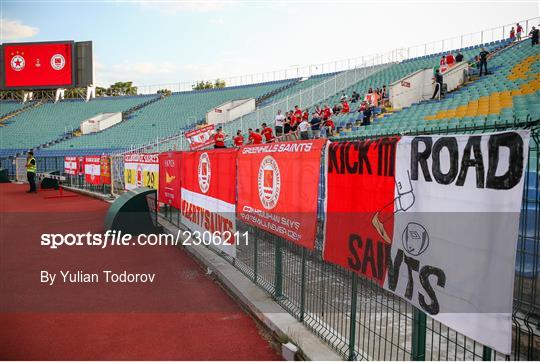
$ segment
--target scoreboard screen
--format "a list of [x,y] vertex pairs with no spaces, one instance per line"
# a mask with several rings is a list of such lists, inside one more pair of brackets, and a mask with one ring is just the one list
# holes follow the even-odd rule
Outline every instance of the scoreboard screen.
[[20,43],[3,44],[1,47],[1,64],[0,87],[3,89],[39,89],[65,87],[71,87],[76,85],[77,69],[76,42],[71,41],[62,41],[58,42]]

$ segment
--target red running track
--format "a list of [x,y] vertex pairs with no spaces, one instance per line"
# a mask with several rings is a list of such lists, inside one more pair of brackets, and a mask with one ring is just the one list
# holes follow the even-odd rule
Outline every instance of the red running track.
[[[104,216],[109,205],[104,202],[82,196],[62,199],[44,199],[55,191],[26,194],[26,185],[0,184],[0,335],[0,358],[12,360],[274,360],[281,358],[258,328],[256,324],[222,288],[206,276],[200,266],[181,249],[169,247],[122,247],[102,249],[80,247],[49,249],[39,245],[40,233],[71,233],[102,232]],[[156,272],[156,282],[149,286],[131,285],[82,285],[56,284],[52,286],[40,282],[40,270],[76,270],[93,271],[117,268],[140,272]]]

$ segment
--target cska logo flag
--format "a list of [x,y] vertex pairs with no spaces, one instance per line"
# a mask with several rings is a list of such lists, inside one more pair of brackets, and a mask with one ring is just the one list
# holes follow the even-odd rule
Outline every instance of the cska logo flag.
[[96,185],[101,184],[101,156],[84,156],[84,168],[85,180],[87,183]]
[[180,198],[181,182],[180,172],[181,166],[182,152],[167,152],[159,154],[159,177],[158,200],[163,203],[171,206],[179,210],[181,206]]
[[529,130],[476,135],[424,136],[393,138],[331,145],[329,152],[327,221],[323,258],[374,279],[388,291],[401,297],[447,326],[504,354],[510,354],[512,331],[512,301],[519,222],[530,135]]
[[[181,173],[182,177],[181,188],[181,222],[191,230],[200,232],[203,239],[232,257],[236,257],[236,246],[233,241],[236,230],[236,165],[237,149],[223,149],[219,150],[182,152]],[[204,239],[213,235],[221,236],[222,243]]]
[[319,183],[321,166],[321,155],[327,141],[319,140],[275,143],[242,147],[239,152],[238,161],[238,217],[250,224],[308,248],[313,249],[315,245]]

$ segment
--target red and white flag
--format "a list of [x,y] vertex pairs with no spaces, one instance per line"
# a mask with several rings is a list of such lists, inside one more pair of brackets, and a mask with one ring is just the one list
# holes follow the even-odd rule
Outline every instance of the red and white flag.
[[[234,234],[236,230],[236,165],[237,149],[221,149],[219,150],[184,152],[182,154],[181,173],[182,177],[181,184],[181,219],[183,224],[193,231],[199,231],[202,239],[231,256],[236,257],[236,248]],[[216,237],[221,237],[221,242]]]
[[238,217],[245,222],[313,250],[315,244],[318,200],[318,192],[321,170],[321,156],[327,141],[322,139],[305,141],[275,143],[245,146],[239,150],[238,163]]
[[84,156],[84,167],[85,181],[90,184],[95,184],[93,185],[101,184],[101,156]]
[[209,125],[204,127],[192,130],[185,133],[185,137],[190,145],[190,150],[197,150],[205,148],[214,145],[215,141],[213,136],[215,132],[215,125]]

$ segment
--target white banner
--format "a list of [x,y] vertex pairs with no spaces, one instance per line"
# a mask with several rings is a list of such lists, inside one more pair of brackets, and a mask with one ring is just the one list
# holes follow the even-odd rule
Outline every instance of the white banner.
[[513,287],[519,222],[530,135],[528,131],[507,132],[477,135],[431,136],[404,137],[398,142],[396,162],[393,239],[384,288],[409,301],[432,317],[451,328],[504,354],[511,353]]
[[[191,191],[181,187],[181,197],[182,209],[181,220],[183,224],[193,231],[199,232],[200,234],[193,234],[193,238],[192,243],[197,242],[197,238],[235,258],[236,256],[236,246],[235,242],[236,222],[235,204],[231,204],[217,198]],[[224,243],[222,239],[228,239],[229,243]]]

